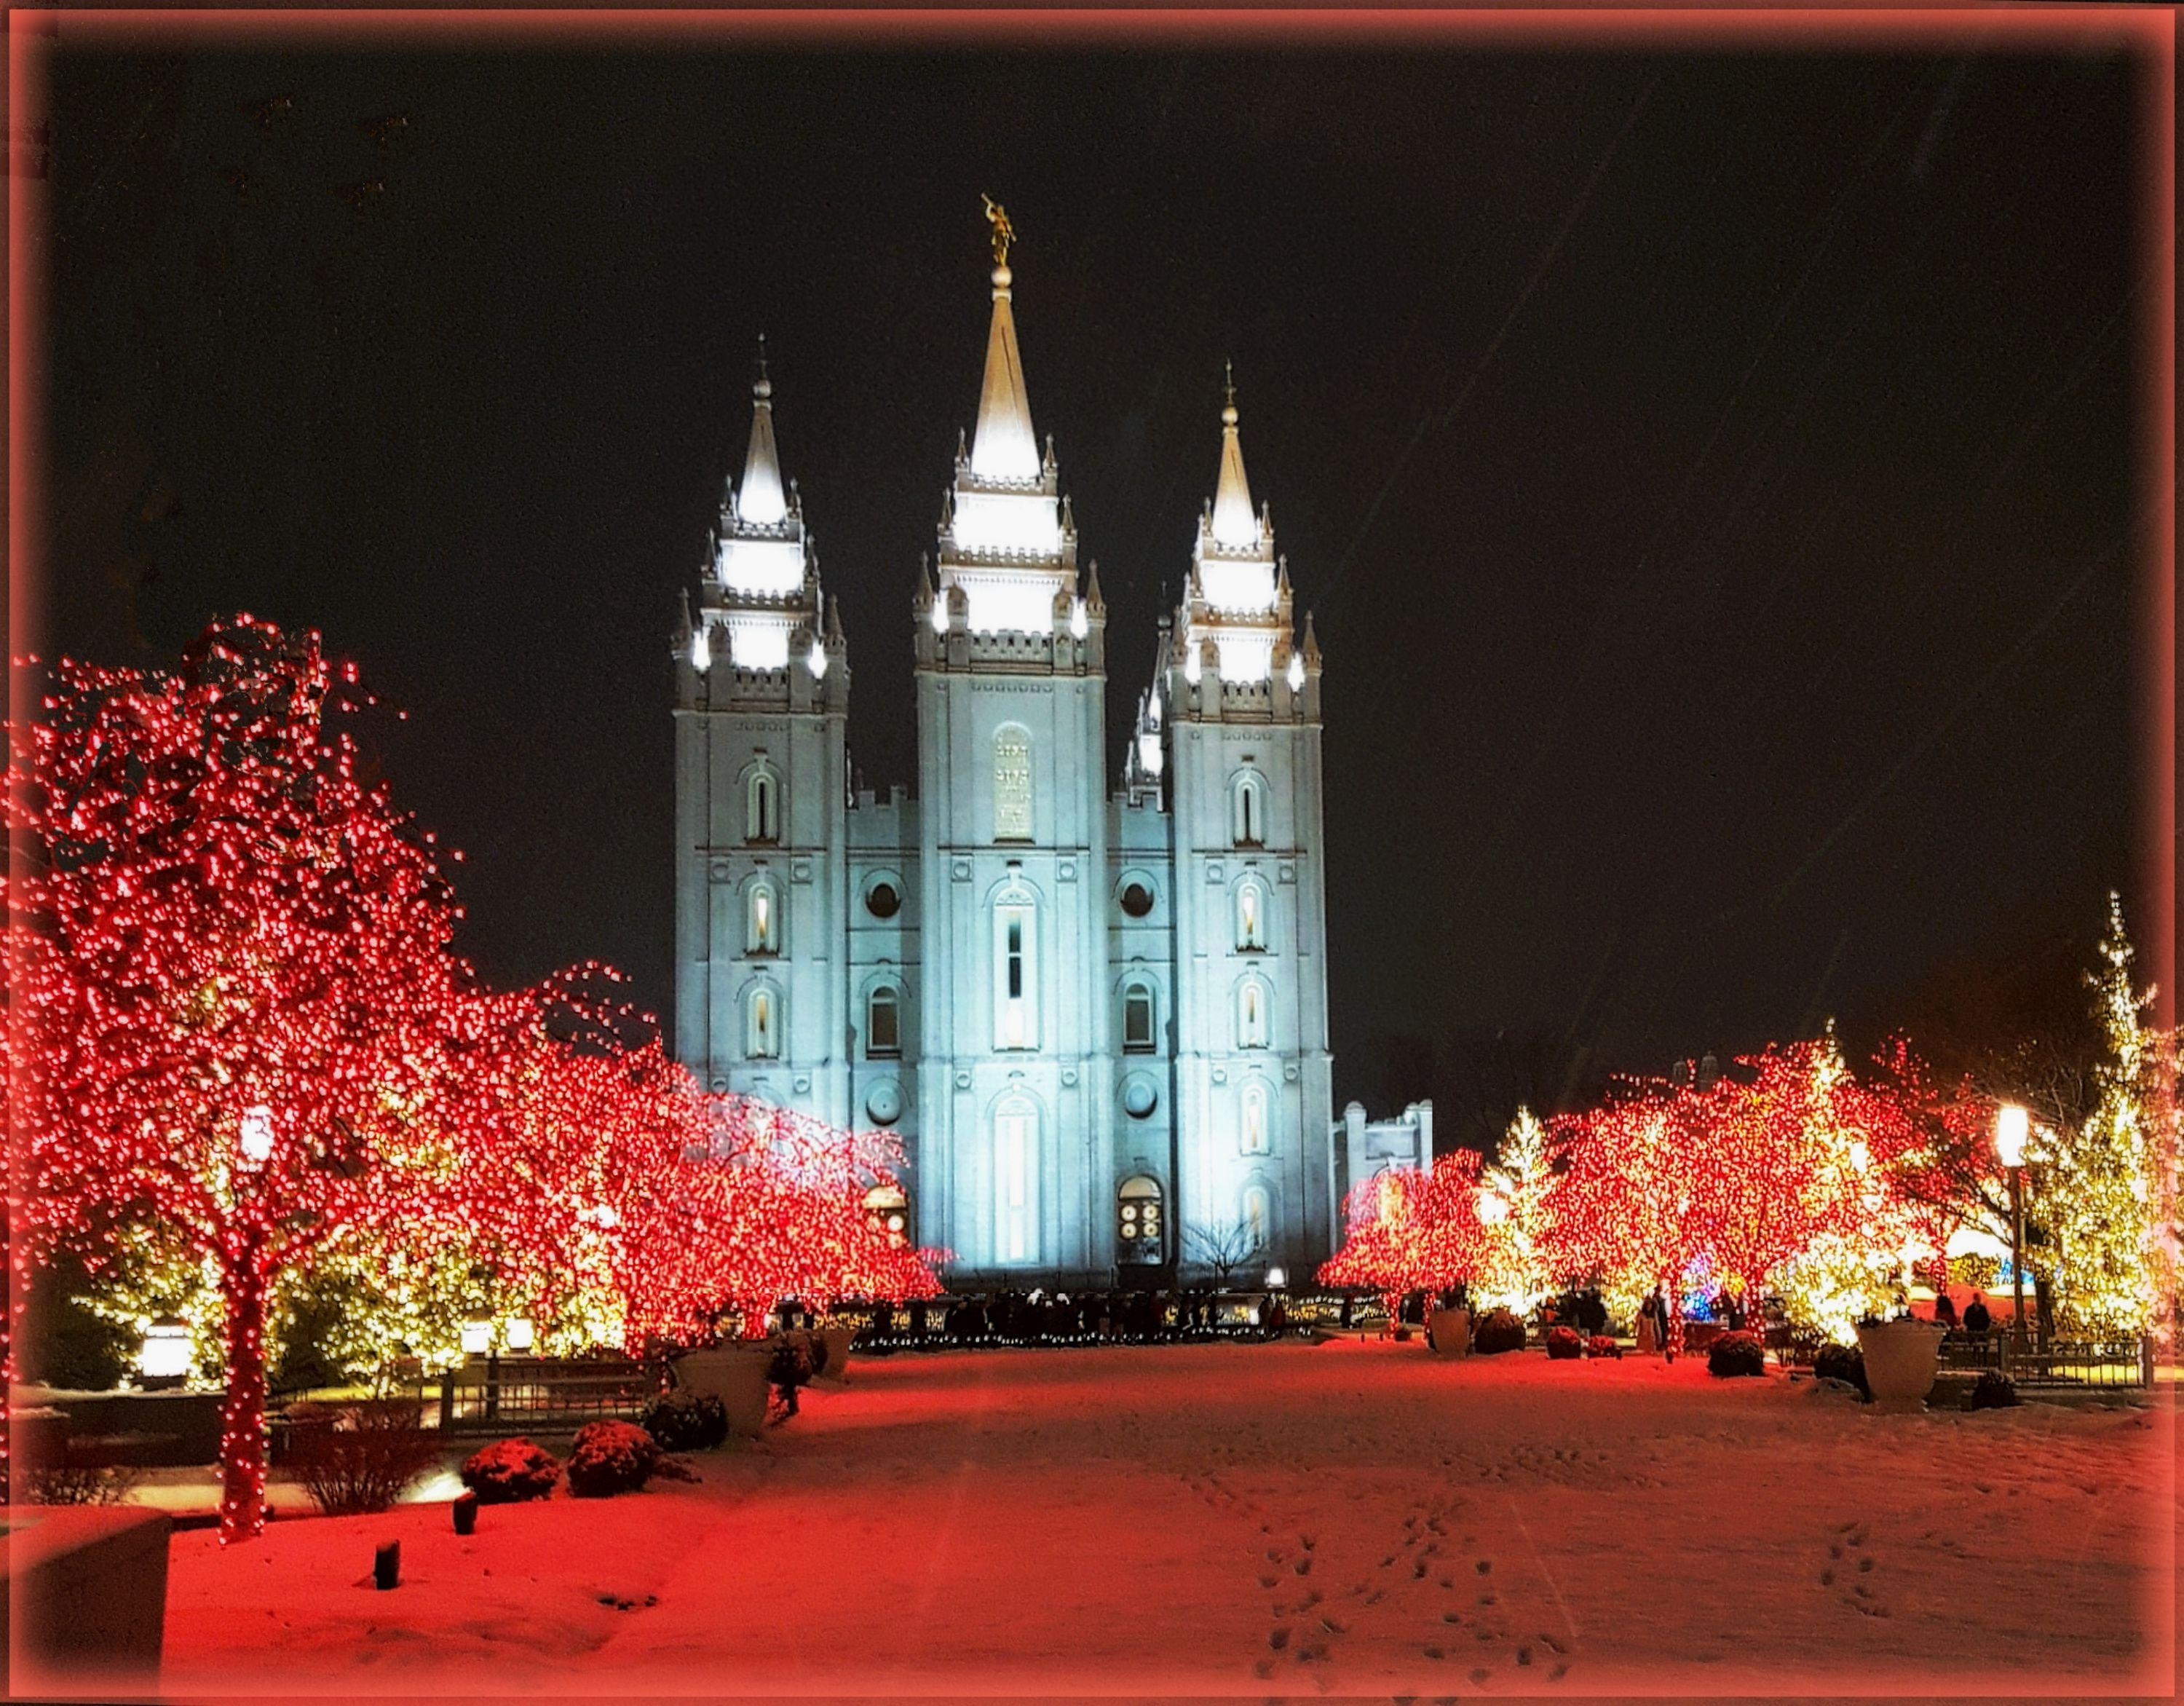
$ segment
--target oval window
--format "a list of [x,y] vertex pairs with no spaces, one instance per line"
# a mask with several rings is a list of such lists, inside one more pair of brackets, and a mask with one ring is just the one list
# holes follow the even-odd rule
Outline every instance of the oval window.
[[896,888],[890,882],[882,881],[873,884],[866,895],[866,903],[868,912],[876,918],[885,919],[893,917],[900,911],[901,897]]
[[1134,918],[1142,918],[1149,915],[1154,906],[1154,898],[1150,889],[1141,882],[1132,880],[1122,891],[1119,903],[1125,914]]

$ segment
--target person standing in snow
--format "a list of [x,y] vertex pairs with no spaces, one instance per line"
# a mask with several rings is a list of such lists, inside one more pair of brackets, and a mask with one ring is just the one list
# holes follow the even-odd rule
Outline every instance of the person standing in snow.
[[1948,1292],[1945,1290],[1937,1292],[1935,1302],[1934,1317],[1936,1323],[1953,1330],[1958,1324],[1956,1308]]
[[1962,1328],[1967,1335],[1985,1335],[1991,1329],[1991,1315],[1982,1296],[1975,1293],[1963,1312]]

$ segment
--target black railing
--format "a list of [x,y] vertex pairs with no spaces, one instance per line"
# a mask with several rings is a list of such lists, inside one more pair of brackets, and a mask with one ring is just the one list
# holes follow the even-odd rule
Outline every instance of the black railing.
[[523,1429],[542,1431],[566,1431],[598,1419],[635,1419],[661,1386],[661,1372],[655,1365],[624,1359],[473,1356],[440,1380],[436,1412],[440,1428],[453,1433],[488,1433]]
[[2007,1330],[1974,1335],[1952,1330],[1941,1346],[1941,1367],[1950,1372],[1975,1373],[1991,1369],[2006,1375],[2020,1386],[2126,1388],[2149,1386],[2153,1374],[2150,1340],[2142,1339],[2051,1341],[2043,1347],[2033,1342],[2020,1349]]

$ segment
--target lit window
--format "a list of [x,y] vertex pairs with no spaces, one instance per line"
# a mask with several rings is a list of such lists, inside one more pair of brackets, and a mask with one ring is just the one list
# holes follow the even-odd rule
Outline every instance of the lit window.
[[1264,985],[1255,978],[1245,981],[1240,988],[1238,998],[1238,1047],[1244,1049],[1258,1049],[1268,1046],[1268,999]]
[[889,984],[874,987],[868,998],[866,1033],[867,1053],[871,1056],[890,1057],[900,1056],[900,999],[897,990]]
[[1268,1152],[1268,1093],[1264,1084],[1252,1084],[1245,1088],[1242,1097],[1240,1146],[1243,1152],[1248,1154],[1263,1154]]
[[1151,1052],[1155,1048],[1154,1002],[1150,990],[1143,984],[1132,983],[1126,988],[1123,998],[1123,1047],[1128,1052]]
[[747,1005],[747,1056],[754,1060],[779,1058],[781,1020],[778,996],[768,988],[761,987],[752,991]]
[[892,1247],[901,1248],[908,1244],[908,1207],[905,1194],[899,1185],[890,1183],[875,1186],[866,1192],[862,1201],[863,1218],[872,1229],[883,1235]]
[[749,842],[771,844],[780,839],[777,782],[770,772],[761,769],[752,773],[748,784],[746,837]]
[[1124,1181],[1117,1191],[1117,1229],[1119,1260],[1132,1263],[1158,1263],[1163,1257],[1163,1233],[1162,1193],[1157,1180],[1139,1174]]
[[1262,951],[1266,945],[1264,917],[1265,900],[1262,888],[1256,880],[1247,878],[1239,884],[1236,889],[1236,945],[1240,951]]
[[996,841],[1029,840],[1033,836],[1031,751],[1029,733],[1017,725],[1006,725],[995,733],[994,752],[994,834]]
[[1035,1107],[1023,1097],[1015,1096],[1002,1103],[994,1112],[994,1256],[999,1262],[1019,1263],[1034,1260],[1036,1255],[1037,1177],[1034,1154],[1038,1135],[1038,1117]]
[[994,983],[995,1047],[1004,1051],[1028,1050],[1037,1047],[1037,1006],[1035,971],[1035,912],[1028,895],[1013,889],[995,908],[994,928]]
[[772,955],[777,951],[777,923],[775,914],[775,895],[771,883],[758,882],[749,889],[747,924],[747,951],[753,955]]
[[1246,772],[1237,777],[1234,787],[1232,831],[1235,845],[1255,846],[1264,845],[1266,828],[1264,781],[1256,772]]
[[1241,1201],[1243,1222],[1254,1253],[1266,1248],[1271,1241],[1273,1212],[1270,1194],[1264,1185],[1255,1183],[1245,1186]]

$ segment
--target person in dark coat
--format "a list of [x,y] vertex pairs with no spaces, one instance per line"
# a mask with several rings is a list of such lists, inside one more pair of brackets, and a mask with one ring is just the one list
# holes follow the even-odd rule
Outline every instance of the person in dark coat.
[[1934,1318],[1936,1323],[1953,1330],[1958,1324],[1958,1313],[1953,1300],[1947,1291],[1943,1291],[1937,1293],[1935,1302]]
[[1975,1293],[1963,1312],[1962,1326],[1967,1335],[1983,1335],[1989,1332],[1992,1323],[1990,1312],[1982,1297]]

